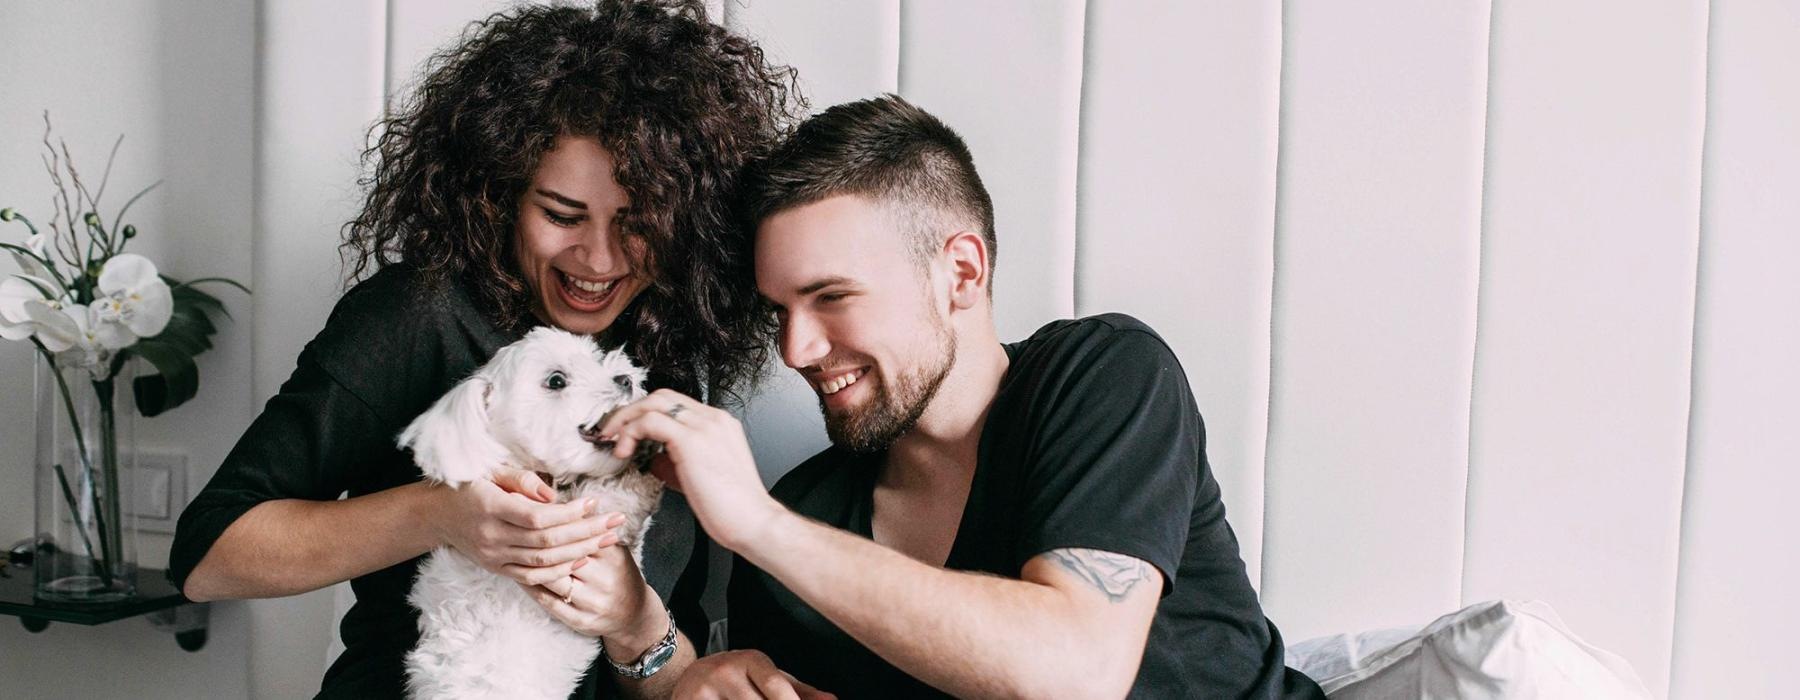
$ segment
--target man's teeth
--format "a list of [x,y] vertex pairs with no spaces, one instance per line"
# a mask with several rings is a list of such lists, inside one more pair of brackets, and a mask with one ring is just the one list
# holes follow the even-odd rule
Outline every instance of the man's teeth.
[[819,387],[822,393],[829,395],[834,394],[850,385],[855,383],[861,373],[853,372],[820,383]]

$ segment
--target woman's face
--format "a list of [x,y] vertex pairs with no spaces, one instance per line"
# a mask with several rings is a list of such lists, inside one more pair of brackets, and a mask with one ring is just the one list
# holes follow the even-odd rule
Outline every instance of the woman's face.
[[620,215],[631,206],[627,195],[614,178],[614,163],[610,154],[592,137],[562,136],[541,161],[518,205],[516,235],[521,272],[531,287],[534,313],[542,320],[576,334],[594,334],[606,329],[645,286],[637,261],[640,256],[628,252],[619,226]]

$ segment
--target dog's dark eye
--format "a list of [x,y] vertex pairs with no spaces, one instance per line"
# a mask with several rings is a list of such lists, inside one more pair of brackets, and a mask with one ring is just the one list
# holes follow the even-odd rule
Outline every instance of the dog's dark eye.
[[622,374],[614,376],[613,380],[619,389],[628,391],[632,388],[633,382],[630,375]]
[[555,391],[559,391],[567,387],[568,383],[566,376],[560,370],[552,373],[546,378],[544,385],[548,390]]

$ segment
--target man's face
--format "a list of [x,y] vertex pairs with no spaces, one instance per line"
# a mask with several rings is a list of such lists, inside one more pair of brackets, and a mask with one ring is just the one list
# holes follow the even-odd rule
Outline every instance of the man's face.
[[884,450],[916,424],[954,364],[956,341],[945,315],[947,305],[929,273],[920,269],[909,250],[906,237],[879,204],[860,196],[842,195],[784,211],[764,220],[758,230],[755,253],[757,284],[761,293],[778,306],[783,362],[801,373],[819,397],[828,433],[834,444],[857,451]]

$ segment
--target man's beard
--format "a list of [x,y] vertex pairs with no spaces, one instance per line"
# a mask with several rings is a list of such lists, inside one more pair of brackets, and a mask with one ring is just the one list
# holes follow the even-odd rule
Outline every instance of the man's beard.
[[936,361],[897,378],[891,388],[888,382],[878,382],[867,407],[847,409],[835,412],[825,407],[824,396],[820,397],[827,432],[832,443],[842,448],[861,453],[884,451],[914,427],[939,390],[955,363],[956,338],[942,322],[933,322],[939,337],[941,352]]

